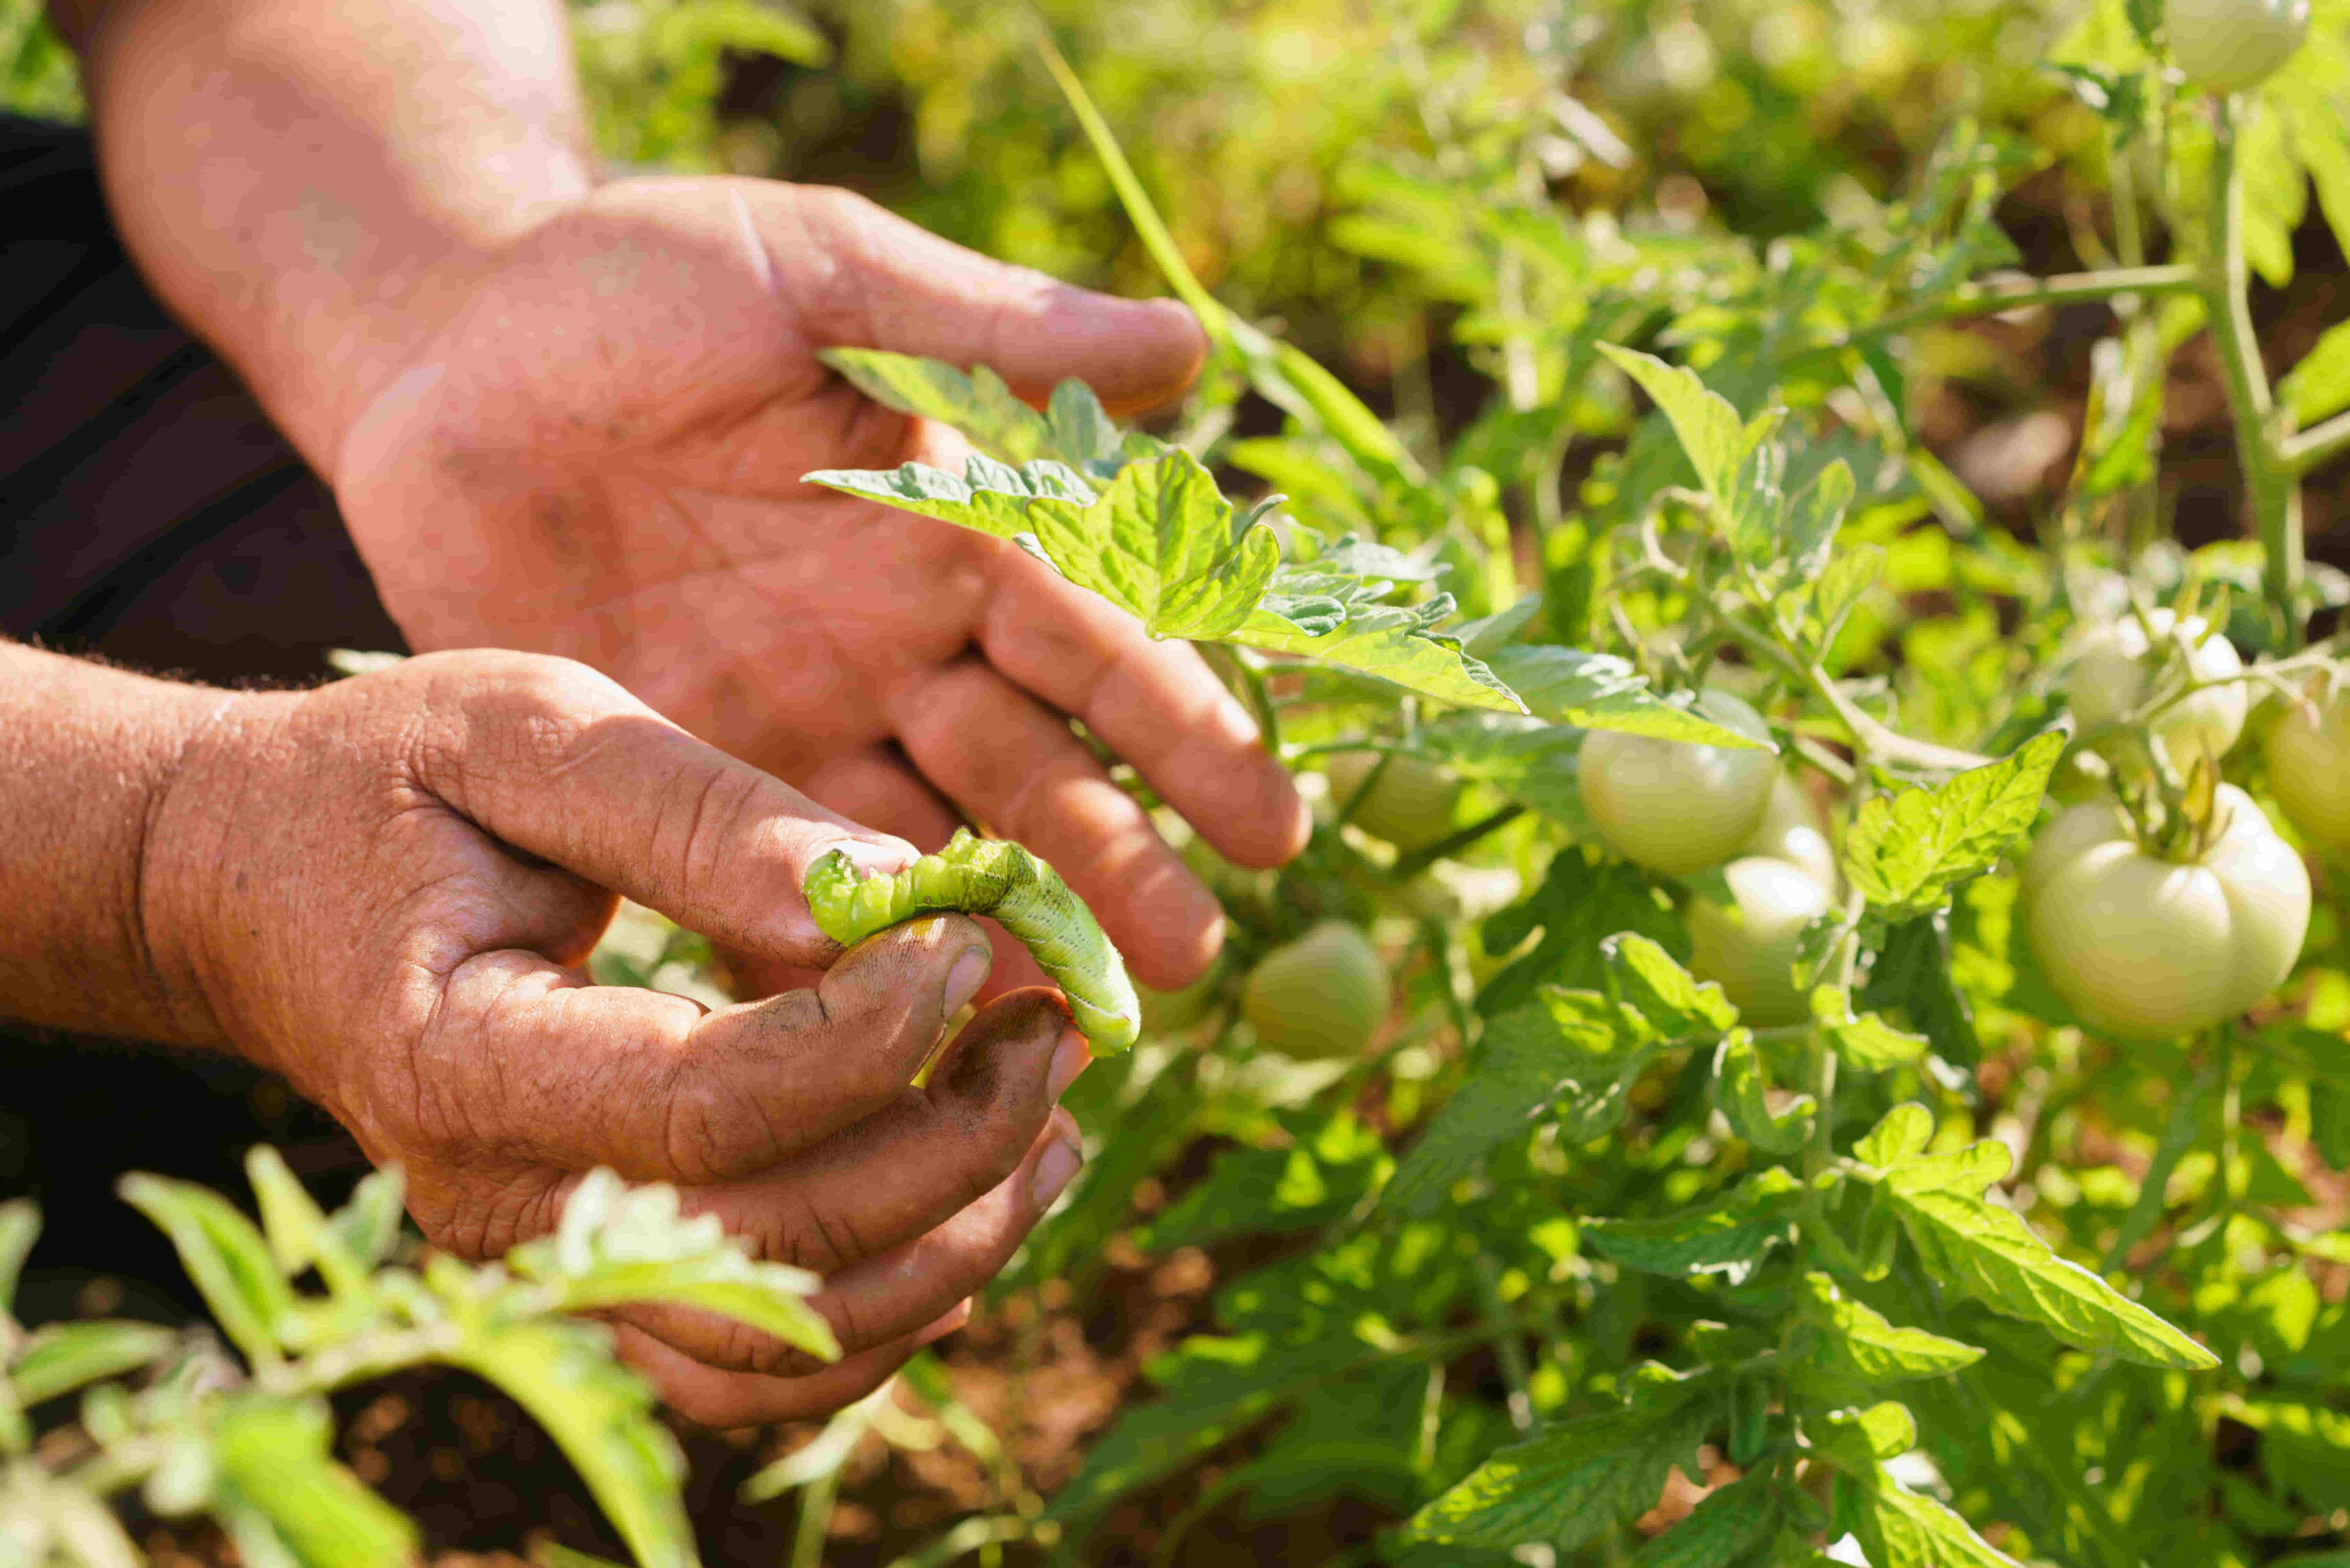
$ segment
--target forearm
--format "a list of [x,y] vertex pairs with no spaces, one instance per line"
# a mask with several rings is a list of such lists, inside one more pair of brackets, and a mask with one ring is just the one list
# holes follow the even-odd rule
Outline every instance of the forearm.
[[235,366],[313,466],[333,479],[343,429],[467,286],[488,254],[585,195],[593,181],[564,17],[554,0],[61,0],[61,18],[83,52],[106,188],[123,240],[162,299]]
[[219,1033],[153,915],[154,830],[179,762],[201,736],[246,700],[232,693],[155,680],[0,642],[0,822],[7,825],[0,864],[0,1014],[65,1027],[192,1044],[217,1044]]

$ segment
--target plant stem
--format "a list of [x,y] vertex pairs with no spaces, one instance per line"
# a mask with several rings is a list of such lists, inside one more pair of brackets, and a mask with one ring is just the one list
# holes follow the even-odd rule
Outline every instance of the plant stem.
[[2192,292],[2200,281],[2195,269],[2182,264],[2117,268],[2032,279],[1968,285],[1944,297],[1893,312],[1802,352],[1807,354],[1837,351],[1919,326],[2032,307],[2098,301],[2123,296]]
[[[1539,1436],[1542,1426],[1531,1400],[1529,1369],[1516,1332],[1494,1333],[1492,1342],[1508,1393],[1507,1406],[1510,1421],[1523,1438]],[[1499,1294],[1500,1271],[1489,1254],[1481,1249],[1475,1255],[1473,1271],[1481,1312],[1489,1329],[1505,1316],[1505,1305]]]
[[1436,862],[1476,843],[1524,814],[1527,807],[1513,804],[1499,809],[1488,815],[1407,856],[1400,857],[1390,869],[1390,879],[1400,882],[1407,880]]
[[2216,131],[2211,262],[2200,283],[2225,381],[2240,464],[2264,548],[2264,588],[2284,647],[2300,644],[2303,545],[2300,488],[2284,451],[2277,411],[2249,313],[2249,271],[2244,250],[2244,177],[2238,157],[2239,106],[2230,99],[2221,106]]
[[2290,476],[2299,476],[2324,465],[2350,451],[2350,412],[2344,412],[2284,441],[2281,454],[2285,469]]
[[814,1479],[802,1490],[789,1562],[791,1568],[822,1568],[823,1553],[831,1517],[837,1496],[840,1472],[836,1469]]

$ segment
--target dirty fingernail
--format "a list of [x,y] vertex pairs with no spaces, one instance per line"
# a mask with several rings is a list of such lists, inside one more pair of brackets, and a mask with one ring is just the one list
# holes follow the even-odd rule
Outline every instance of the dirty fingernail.
[[943,1019],[951,1020],[968,1003],[984,983],[992,968],[992,953],[984,946],[974,946],[966,949],[957,958],[946,980],[943,1002]]
[[1082,1156],[1073,1142],[1057,1138],[1038,1158],[1032,1182],[1032,1199],[1039,1210],[1050,1205],[1067,1187],[1081,1165]]
[[1050,1097],[1057,1102],[1067,1089],[1090,1063],[1091,1058],[1083,1035],[1074,1030],[1064,1030],[1051,1065],[1048,1087]]

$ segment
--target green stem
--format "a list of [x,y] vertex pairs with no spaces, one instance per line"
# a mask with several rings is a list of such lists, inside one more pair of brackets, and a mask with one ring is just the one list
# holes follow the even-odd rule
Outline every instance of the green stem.
[[2232,99],[2221,107],[2216,139],[2212,227],[2214,253],[2200,283],[2228,395],[2239,459],[2264,548],[2264,589],[2284,646],[2298,646],[2300,635],[2300,606],[2304,563],[2300,488],[2285,454],[2275,405],[2249,311],[2249,271],[2244,246],[2244,181],[2238,157],[2239,107]]
[[2199,274],[2185,264],[2109,269],[2009,283],[1968,284],[1946,297],[1893,312],[1801,352],[1806,354],[1835,352],[1921,326],[2031,307],[2101,301],[2125,296],[2192,292],[2199,284]]
[[[1540,1434],[1541,1423],[1531,1401],[1530,1371],[1516,1332],[1494,1332],[1492,1342],[1508,1393],[1508,1415],[1520,1437],[1532,1438]],[[1506,1307],[1499,1294],[1500,1271],[1489,1254],[1481,1249],[1475,1255],[1473,1271],[1480,1311],[1489,1330],[1506,1316]]]
[[1527,807],[1514,804],[1498,809],[1490,814],[1409,855],[1398,858],[1389,872],[1391,881],[1406,881],[1438,861],[1456,854],[1493,834],[1525,813]]
[[2350,451],[2350,412],[2344,412],[2284,441],[2281,454],[2285,470],[2293,476],[2303,476]]
[[838,1493],[839,1474],[837,1468],[814,1479],[802,1490],[789,1562],[791,1568],[822,1568],[829,1524]]

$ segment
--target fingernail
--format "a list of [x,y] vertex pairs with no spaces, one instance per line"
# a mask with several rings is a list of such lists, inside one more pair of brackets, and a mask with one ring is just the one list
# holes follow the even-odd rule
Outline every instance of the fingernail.
[[1083,1036],[1074,1029],[1063,1032],[1051,1065],[1048,1089],[1050,1097],[1058,1102],[1067,1089],[1091,1061],[1091,1054]]
[[1081,1153],[1071,1142],[1057,1139],[1039,1156],[1032,1181],[1032,1197],[1035,1207],[1042,1211],[1056,1201],[1076,1174],[1082,1162]]
[[992,969],[992,954],[987,947],[975,946],[966,949],[957,960],[946,982],[943,1004],[943,1019],[951,1021],[971,1000],[984,983]]
[[912,864],[920,856],[911,846],[901,843],[880,843],[844,838],[827,846],[827,852],[836,852],[860,871],[868,875],[892,874]]

